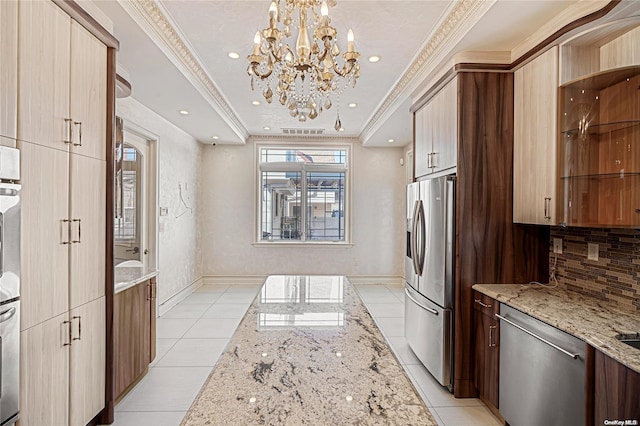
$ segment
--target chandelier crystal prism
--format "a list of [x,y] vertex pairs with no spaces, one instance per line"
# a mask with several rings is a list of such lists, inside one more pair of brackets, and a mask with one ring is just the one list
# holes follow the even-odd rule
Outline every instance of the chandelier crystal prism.
[[[336,5],[336,0],[279,0],[271,2],[269,9],[269,27],[255,33],[253,53],[247,57],[249,64],[247,72],[251,79],[252,90],[258,85],[267,103],[271,103],[275,92],[279,102],[289,110],[289,114],[301,122],[314,119],[324,110],[331,109],[334,100],[339,104],[340,94],[349,86],[355,87],[356,81],[360,73],[359,54],[355,49],[353,32],[349,29],[347,39],[347,50],[342,54],[337,42],[337,31],[331,24],[328,8]],[[293,50],[291,46],[292,28],[299,29]],[[336,132],[342,128],[338,111],[335,126]]]

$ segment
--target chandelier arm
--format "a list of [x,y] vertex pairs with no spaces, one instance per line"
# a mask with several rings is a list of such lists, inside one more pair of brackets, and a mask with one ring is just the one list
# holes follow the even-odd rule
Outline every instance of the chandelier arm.
[[265,74],[261,73],[258,69],[259,64],[257,63],[252,63],[251,65],[251,69],[254,74],[258,77],[263,80],[268,78],[272,73],[273,72],[273,68],[269,69]]

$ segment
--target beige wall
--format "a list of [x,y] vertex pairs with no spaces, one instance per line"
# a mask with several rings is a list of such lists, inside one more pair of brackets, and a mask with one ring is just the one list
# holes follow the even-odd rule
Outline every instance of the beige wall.
[[[117,100],[117,114],[127,121],[133,123],[158,137],[158,167],[159,181],[158,190],[159,206],[168,208],[168,215],[159,217],[159,245],[158,268],[160,272],[158,279],[158,299],[161,304],[202,277],[202,267],[200,229],[200,183],[200,158],[203,148],[194,138],[161,117],[134,99],[130,97]],[[180,187],[182,191],[182,197],[191,210],[186,209],[180,199]]]
[[255,178],[254,143],[241,146],[218,145],[204,147],[202,158],[202,202],[203,214],[202,229],[203,271],[205,276],[248,275],[260,275],[292,273],[398,276],[403,276],[404,236],[405,170],[399,161],[403,154],[402,148],[362,148],[359,144],[353,147],[351,164],[352,200],[351,205],[352,247],[257,247],[253,244],[255,236]]

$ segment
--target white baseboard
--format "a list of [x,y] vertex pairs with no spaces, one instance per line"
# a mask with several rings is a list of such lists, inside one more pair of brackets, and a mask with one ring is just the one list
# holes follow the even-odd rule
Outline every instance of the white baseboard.
[[203,285],[203,278],[201,277],[191,284],[172,296],[167,300],[161,303],[158,307],[158,316],[162,316],[168,312],[172,308],[190,295],[196,290]]
[[204,285],[226,285],[259,284],[263,284],[267,276],[249,275],[205,275],[202,279]]
[[366,275],[348,275],[347,277],[352,284],[357,285],[386,285],[390,284],[394,285],[397,284],[404,285],[404,279],[402,276]]

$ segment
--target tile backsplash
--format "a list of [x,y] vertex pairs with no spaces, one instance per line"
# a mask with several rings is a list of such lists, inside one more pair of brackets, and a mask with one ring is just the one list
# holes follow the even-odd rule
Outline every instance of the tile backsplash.
[[[570,228],[552,227],[550,234],[551,238],[550,249],[550,270],[553,270],[556,254],[553,253],[553,238],[562,238],[563,253],[557,255],[557,262],[555,266],[556,275],[559,285],[573,291],[589,295],[604,300],[615,302],[621,307],[640,311],[640,229],[616,229]],[[588,243],[599,244],[598,261],[587,260]]]

